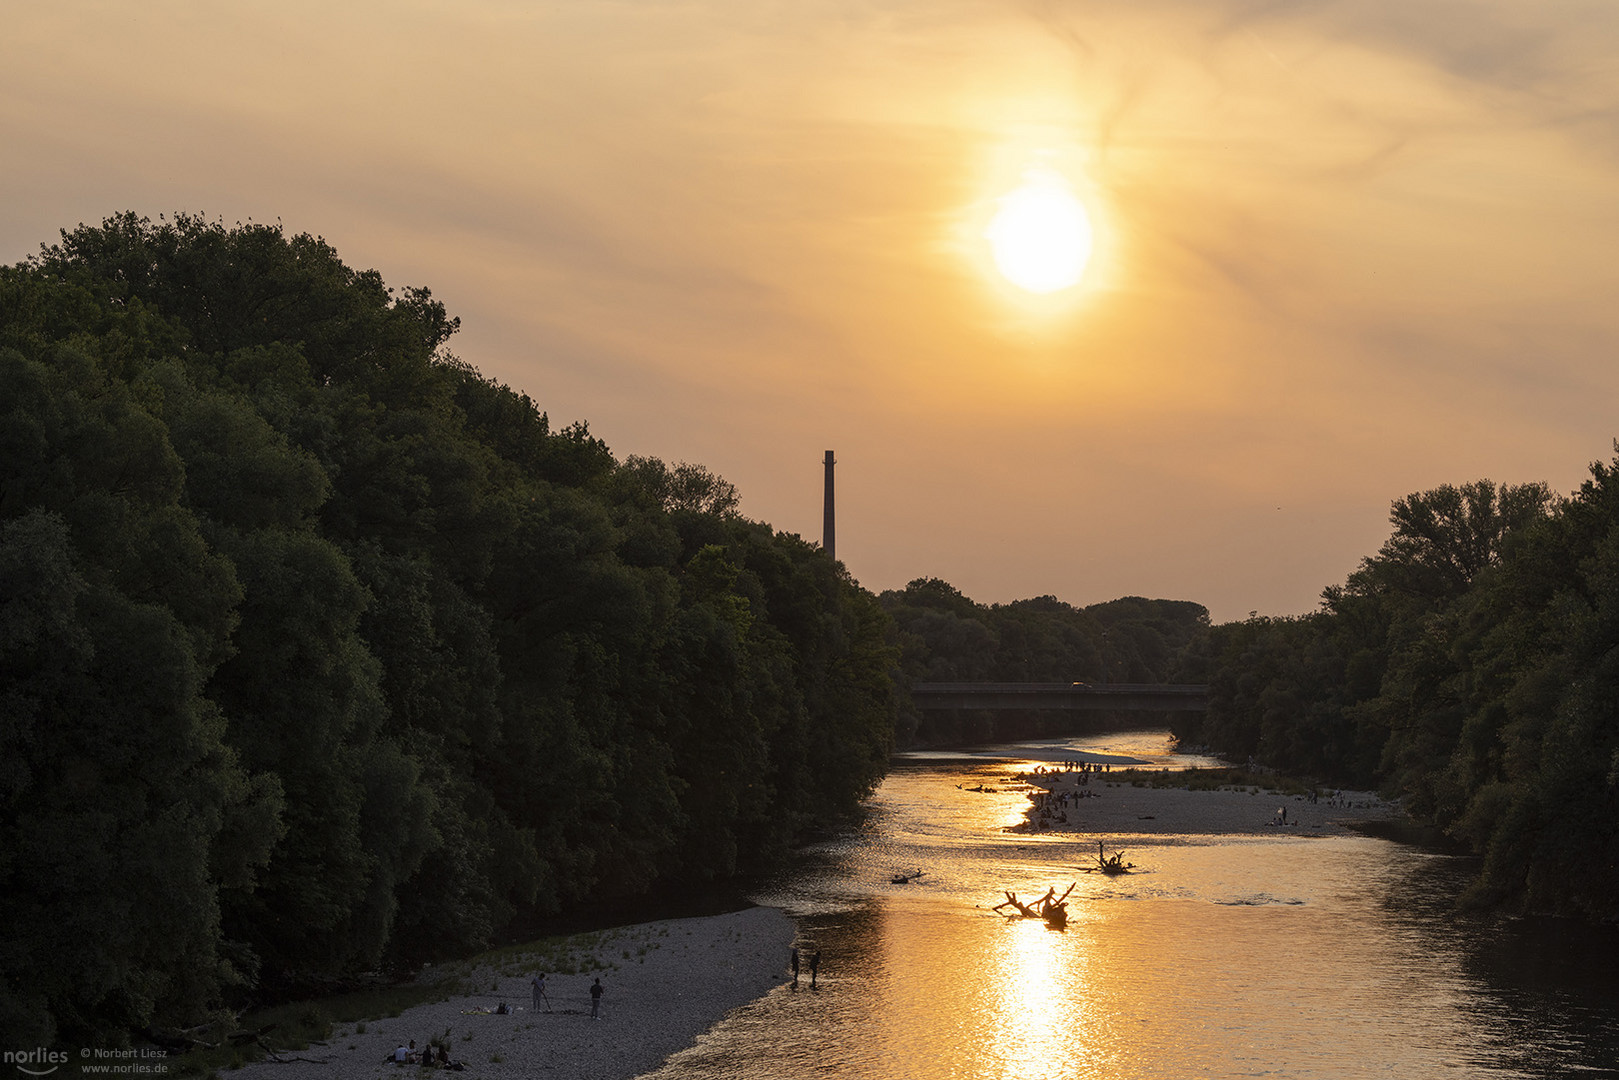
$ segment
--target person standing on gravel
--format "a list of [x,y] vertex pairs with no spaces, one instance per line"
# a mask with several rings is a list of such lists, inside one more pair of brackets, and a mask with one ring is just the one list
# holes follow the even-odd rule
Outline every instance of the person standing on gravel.
[[594,981],[590,989],[591,1001],[591,1020],[599,1019],[599,1008],[604,989],[598,976]]
[[543,972],[536,975],[531,981],[532,991],[532,1007],[537,1012],[543,1002],[547,1012],[552,1012],[546,988],[546,976]]

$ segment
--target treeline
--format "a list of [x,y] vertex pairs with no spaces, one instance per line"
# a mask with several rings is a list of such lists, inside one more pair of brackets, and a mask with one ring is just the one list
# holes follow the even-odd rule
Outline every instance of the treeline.
[[[902,590],[884,591],[877,599],[897,626],[902,672],[906,682],[1043,682],[1158,683],[1178,680],[1188,648],[1209,630],[1209,614],[1204,606],[1191,602],[1127,597],[1078,609],[1049,595],[992,606],[975,603],[942,579],[915,579]],[[901,714],[900,742],[932,745],[1028,738],[1072,729],[1083,720],[1062,713],[966,711],[919,714],[906,707]],[[1117,722],[1120,718],[1091,715],[1090,722]]]
[[555,430],[530,398],[488,379],[444,350],[458,324],[426,290],[391,291],[375,272],[352,270],[319,238],[185,217],[158,224],[128,214],[72,232],[28,262],[0,270],[0,962],[0,1034],[12,1048],[188,1023],[230,998],[478,948],[514,917],[755,869],[852,811],[885,770],[897,714],[887,616],[816,546],[739,516],[735,489],[699,467],[615,456],[581,424]]
[[1392,536],[1342,584],[1326,589],[1320,611],[1297,619],[1256,618],[1215,627],[1200,652],[1212,695],[1207,715],[1178,723],[1178,734],[1237,758],[1402,796],[1410,813],[1441,828],[1485,857],[1471,900],[1494,906],[1608,919],[1619,916],[1619,467],[1618,463],[1591,465],[1591,478],[1569,498],[1555,497],[1544,484],[1509,486],[1483,481],[1410,495],[1392,506]]

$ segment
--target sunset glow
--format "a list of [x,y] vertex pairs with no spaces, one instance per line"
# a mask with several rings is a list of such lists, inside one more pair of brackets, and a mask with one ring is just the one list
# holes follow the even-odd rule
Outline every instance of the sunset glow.
[[996,266],[1007,280],[1029,292],[1044,294],[1071,288],[1080,282],[1092,254],[1093,234],[1089,215],[1064,179],[1050,170],[1029,170],[1022,185],[999,200],[1000,206],[985,234],[991,245]]
[[124,210],[275,222],[320,236],[392,285],[426,285],[462,323],[449,348],[488,375],[532,395],[557,427],[580,419],[616,453],[700,462],[737,485],[745,515],[812,538],[821,530],[820,455],[838,449],[840,554],[857,580],[877,591],[933,574],[987,603],[1050,594],[1081,605],[1131,594],[1196,599],[1219,619],[1305,612],[1384,538],[1390,501],[1442,482],[1542,480],[1569,491],[1612,445],[1619,336],[1615,131],[1619,7],[1464,0],[1465,15],[1396,3],[1277,5],[1159,0],[1143,5],[796,5],[511,3],[298,5],[59,2],[14,6],[0,43],[1,260],[23,260],[64,229]]

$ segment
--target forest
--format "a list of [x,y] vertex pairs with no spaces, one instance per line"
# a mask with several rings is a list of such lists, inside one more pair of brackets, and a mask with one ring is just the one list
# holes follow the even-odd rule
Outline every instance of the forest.
[[1412,494],[1392,504],[1390,538],[1340,584],[1325,589],[1319,610],[1298,618],[1255,618],[1216,626],[1189,650],[1181,670],[1186,681],[1210,683],[1208,713],[1176,717],[1176,733],[1186,742],[1207,745],[1228,757],[1347,786],[1374,787],[1401,799],[1408,813],[1481,857],[1481,871],[1464,904],[1602,920],[1619,919],[1619,464],[1592,463],[1588,480],[1568,497],[1555,496],[1545,484],[1503,485],[1484,480]]
[[[1186,654],[1209,630],[1209,612],[1194,602],[1128,597],[1078,608],[1051,596],[987,605],[976,603],[939,578],[919,578],[901,589],[882,592],[877,600],[895,623],[903,685],[924,682],[1160,683],[1177,681]],[[1139,724],[1141,715],[1086,714],[1079,716],[1040,711],[970,711],[918,714],[902,696],[898,735],[901,745],[954,745],[1028,739],[1098,726]]]
[[736,489],[701,466],[614,455],[582,422],[556,429],[531,398],[484,377],[446,349],[458,323],[426,289],[391,290],[374,271],[354,271],[320,238],[183,216],[156,223],[128,214],[77,229],[0,276],[0,888],[0,1032],[8,1048],[121,1039],[141,1029],[186,1025],[223,1003],[298,992],[483,947],[512,919],[748,873],[848,818],[886,770],[896,721],[898,652],[881,606],[815,545],[741,516]]

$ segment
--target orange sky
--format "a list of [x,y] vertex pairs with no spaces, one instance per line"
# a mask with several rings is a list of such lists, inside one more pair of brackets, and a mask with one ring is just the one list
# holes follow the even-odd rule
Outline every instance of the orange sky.
[[[0,3],[0,261],[15,262],[67,227],[117,212],[188,210],[324,235],[350,264],[432,289],[464,323],[453,349],[482,370],[533,395],[558,423],[582,418],[617,451],[701,462],[740,486],[746,514],[818,539],[822,451],[839,456],[838,552],[861,583],[878,590],[935,574],[985,603],[1050,593],[1079,605],[1129,594],[1202,601],[1218,619],[1304,612],[1385,538],[1389,503],[1411,491],[1484,477],[1571,490],[1619,434],[1619,7],[1603,2],[1137,0],[1127,4],[921,0],[750,2],[292,2]],[[998,199],[1034,165],[1056,169],[1082,194],[1097,227],[1097,252],[1079,289],[1038,300],[997,278],[982,231]]]

